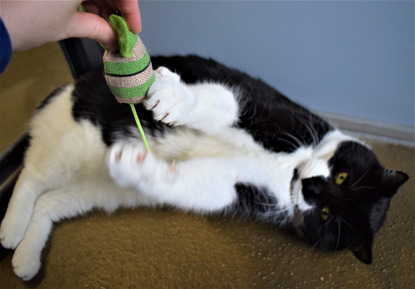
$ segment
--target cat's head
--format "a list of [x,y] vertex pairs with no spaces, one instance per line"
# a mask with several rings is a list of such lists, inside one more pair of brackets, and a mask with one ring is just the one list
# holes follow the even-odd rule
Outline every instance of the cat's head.
[[330,175],[326,177],[315,177],[302,179],[302,191],[304,200],[314,208],[304,213],[303,228],[303,235],[311,245],[324,250],[339,250],[347,248],[351,250],[359,260],[368,264],[372,262],[372,245],[376,234],[384,223],[391,199],[399,187],[409,178],[405,173],[386,169],[381,165],[373,152],[362,144],[352,141],[341,142],[329,161]]

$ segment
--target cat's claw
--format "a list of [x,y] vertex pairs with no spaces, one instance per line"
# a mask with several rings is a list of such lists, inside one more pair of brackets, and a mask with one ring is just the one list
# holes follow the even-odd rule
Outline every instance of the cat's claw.
[[153,111],[154,119],[171,125],[181,125],[185,124],[189,121],[188,117],[190,113],[195,107],[198,99],[193,94],[180,80],[180,77],[176,74],[164,67],[160,67],[155,72],[155,80],[148,92],[148,96],[143,105],[149,110]]

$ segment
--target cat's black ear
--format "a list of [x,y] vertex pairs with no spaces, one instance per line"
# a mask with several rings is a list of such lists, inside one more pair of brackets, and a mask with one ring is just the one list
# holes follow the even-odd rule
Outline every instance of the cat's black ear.
[[350,247],[350,249],[358,259],[362,262],[366,264],[371,264],[372,262],[372,247],[371,243],[366,242],[362,240],[362,241],[359,242]]
[[389,170],[385,170],[383,175],[382,182],[382,186],[387,190],[384,190],[385,194],[385,197],[391,197],[396,193],[398,188],[409,179],[409,176],[405,173],[398,171]]

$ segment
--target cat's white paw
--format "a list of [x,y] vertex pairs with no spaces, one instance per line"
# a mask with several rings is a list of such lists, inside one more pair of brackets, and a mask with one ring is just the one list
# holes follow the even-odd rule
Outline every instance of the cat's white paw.
[[16,275],[22,279],[22,280],[27,281],[33,278],[38,272],[41,266],[40,257],[40,252],[39,252],[31,246],[27,246],[21,243],[17,248],[13,256],[12,263],[13,269]]
[[154,183],[171,183],[177,178],[177,171],[174,163],[170,165],[148,153],[144,145],[140,143],[138,144],[126,144],[118,143],[111,147],[107,159],[107,166],[110,175],[117,185],[124,187],[142,188]]
[[20,216],[15,216],[9,217],[11,216],[6,215],[1,224],[0,231],[0,237],[1,243],[4,248],[12,249],[16,248],[23,238],[25,233],[26,225],[22,225],[28,223],[20,219]]
[[159,67],[155,72],[155,80],[148,92],[148,97],[144,102],[145,107],[149,110],[152,110],[154,115],[154,119],[172,125],[184,125],[188,120],[189,113],[196,107],[197,99],[195,96],[187,87],[187,86],[180,81],[180,77],[176,74],[164,67]]

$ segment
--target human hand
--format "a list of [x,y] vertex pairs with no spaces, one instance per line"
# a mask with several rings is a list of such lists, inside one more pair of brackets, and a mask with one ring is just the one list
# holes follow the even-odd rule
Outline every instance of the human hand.
[[[118,10],[126,21],[131,31],[138,34],[141,30],[141,18],[137,0],[74,0],[44,1],[40,0],[24,1],[15,0],[13,1],[2,1],[0,14],[10,35],[12,46],[12,50],[23,50],[39,46],[48,42],[58,41],[64,39],[72,37],[87,38],[93,39],[98,41],[111,51],[116,51],[118,47],[115,34],[111,27],[103,17],[108,18],[111,13]],[[87,12],[82,12],[76,11],[81,3]]]

